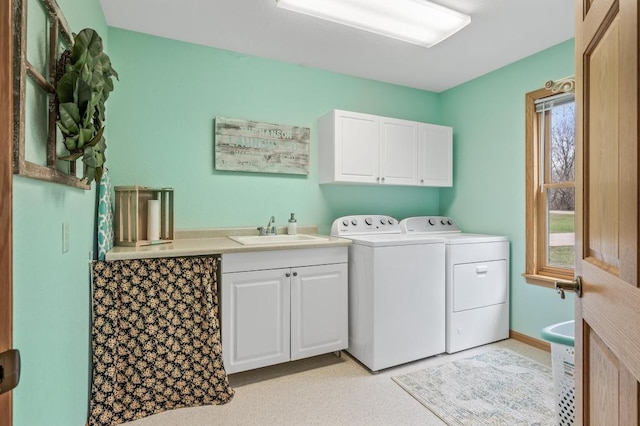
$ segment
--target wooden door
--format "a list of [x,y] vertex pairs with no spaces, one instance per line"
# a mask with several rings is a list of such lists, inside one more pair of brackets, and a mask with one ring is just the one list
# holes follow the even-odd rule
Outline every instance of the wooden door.
[[639,425],[640,335],[640,290],[638,283],[638,11],[637,0],[576,0],[576,94],[577,112],[576,237],[576,273],[583,278],[584,289],[583,298],[576,298],[576,402],[578,425]]
[[[0,4],[0,353],[12,348],[12,91],[12,27],[12,0],[3,1]],[[10,426],[12,422],[12,392],[0,395],[0,426]]]

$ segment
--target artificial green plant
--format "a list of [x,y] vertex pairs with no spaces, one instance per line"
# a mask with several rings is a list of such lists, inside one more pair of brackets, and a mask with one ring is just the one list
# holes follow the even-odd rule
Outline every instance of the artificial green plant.
[[74,45],[62,54],[58,66],[64,73],[58,72],[59,77],[56,87],[58,110],[57,125],[63,135],[63,142],[69,154],[58,159],[68,161],[75,161],[81,157],[84,164],[84,179],[89,183],[94,180],[100,183],[105,159],[106,142],[104,135],[105,103],[114,87],[112,77],[118,78],[117,72],[112,68],[110,58],[103,51],[102,39],[93,29],[85,29],[74,35]]

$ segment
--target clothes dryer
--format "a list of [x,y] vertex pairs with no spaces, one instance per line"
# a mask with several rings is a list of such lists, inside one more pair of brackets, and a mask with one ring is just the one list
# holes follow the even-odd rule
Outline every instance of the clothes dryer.
[[438,216],[410,217],[401,221],[400,225],[405,235],[428,236],[445,240],[446,318],[446,352],[451,353],[505,339],[509,337],[509,240],[504,236],[463,233],[452,218]]
[[397,220],[389,216],[375,215],[343,216],[333,222],[331,235],[351,239],[353,244],[349,246],[349,333],[348,352],[373,372],[390,367],[442,353],[445,349],[445,247],[443,239],[403,234]]

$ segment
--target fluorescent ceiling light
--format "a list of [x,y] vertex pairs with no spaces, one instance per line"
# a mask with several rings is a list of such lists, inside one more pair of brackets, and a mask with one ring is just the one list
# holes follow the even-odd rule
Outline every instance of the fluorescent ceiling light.
[[470,23],[471,19],[468,15],[463,14],[425,0],[276,0],[277,6],[282,8],[376,33],[393,38],[428,47],[432,46],[447,38]]

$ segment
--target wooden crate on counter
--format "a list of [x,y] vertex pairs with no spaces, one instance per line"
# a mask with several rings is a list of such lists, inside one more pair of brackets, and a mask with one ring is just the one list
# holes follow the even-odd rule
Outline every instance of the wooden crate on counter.
[[[114,216],[115,226],[114,244],[120,246],[142,246],[161,243],[172,243],[174,238],[174,188],[153,188],[138,186],[115,186],[115,212]],[[148,239],[147,228],[148,212],[147,205],[149,200],[160,200],[160,239],[152,241]]]

